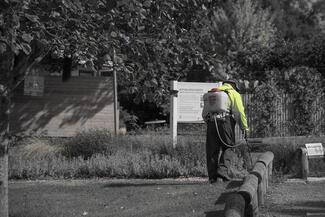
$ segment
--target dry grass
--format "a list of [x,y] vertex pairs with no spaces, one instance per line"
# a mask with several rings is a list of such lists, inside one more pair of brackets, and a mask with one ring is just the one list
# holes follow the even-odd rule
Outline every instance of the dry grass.
[[[40,138],[34,138],[24,141],[24,144],[14,147],[10,150],[10,169],[9,174],[10,178],[19,179],[62,178],[114,177],[125,178],[159,178],[189,176],[206,176],[204,142],[187,137],[181,138],[177,148],[173,149],[168,135],[160,135],[154,132],[141,135],[128,135],[120,136],[116,138],[107,136],[105,142],[102,137],[97,137],[96,133],[104,134],[101,132],[90,131],[91,137],[86,134],[78,134],[77,137],[58,144],[48,139]],[[87,156],[84,156],[82,151],[78,154],[79,149],[78,145],[80,141],[83,147],[89,145],[89,147],[93,147],[100,142],[104,142],[100,149],[95,150],[91,155],[89,155],[91,148],[88,147]],[[69,153],[74,152],[73,156],[66,154],[67,146],[69,146]],[[89,141],[89,137],[94,138]]]
[[[9,176],[13,179],[33,179],[56,178],[77,178],[100,177],[137,178],[156,178],[177,177],[206,176],[205,141],[204,136],[191,135],[179,136],[177,147],[173,149],[169,135],[162,135],[156,132],[146,132],[142,134],[132,135],[125,135],[117,137],[110,137],[107,132],[95,131],[89,131],[78,135],[74,138],[66,140],[62,140],[47,138],[34,138],[25,140],[22,144],[11,148],[10,153],[10,167]],[[262,149],[254,151],[271,151],[275,154],[274,165],[274,170],[280,174],[289,171],[290,163],[295,155],[296,147],[281,145],[274,145],[270,146],[263,146]],[[83,147],[87,147],[87,152],[80,151],[79,143]],[[72,156],[68,153],[74,153]]]

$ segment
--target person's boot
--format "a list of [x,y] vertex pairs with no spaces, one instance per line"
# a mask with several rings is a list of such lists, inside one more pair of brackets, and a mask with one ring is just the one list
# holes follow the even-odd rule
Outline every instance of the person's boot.
[[233,179],[229,176],[228,171],[228,169],[226,167],[222,166],[220,167],[219,167],[217,171],[218,175],[218,177],[222,178],[224,182],[225,181],[230,181]]

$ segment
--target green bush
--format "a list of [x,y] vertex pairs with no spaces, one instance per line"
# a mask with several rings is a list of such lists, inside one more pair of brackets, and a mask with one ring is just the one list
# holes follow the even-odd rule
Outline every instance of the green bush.
[[90,129],[92,130],[78,132],[75,136],[68,140],[64,145],[64,147],[62,153],[65,156],[69,157],[69,158],[82,156],[83,158],[88,159],[93,155],[96,154],[100,153],[104,154],[104,153],[112,151],[114,142],[111,134],[108,130]]
[[[81,133],[59,145],[50,144],[43,138],[39,140],[29,140],[36,144],[29,144],[17,146],[10,149],[9,158],[9,177],[12,179],[31,179],[54,178],[89,178],[93,177],[140,178],[162,178],[191,177],[195,176],[206,177],[205,137],[191,136],[192,135],[179,136],[178,143],[175,149],[172,147],[170,135],[160,135],[154,132],[136,135],[121,135],[117,137],[113,137],[105,131],[93,130]],[[296,157],[296,151],[298,146],[294,145],[275,145],[261,146],[253,152],[271,151],[275,154],[274,165],[274,170],[281,174],[288,172],[293,168],[295,162],[292,159]],[[75,155],[63,155],[60,153],[66,153],[69,146],[75,150]],[[239,152],[243,157],[248,147],[244,145],[239,148]],[[82,152],[93,148],[98,144],[100,148],[96,147],[96,150],[91,150],[87,152]],[[92,137],[95,141],[89,141]],[[81,145],[85,150],[81,150]]]

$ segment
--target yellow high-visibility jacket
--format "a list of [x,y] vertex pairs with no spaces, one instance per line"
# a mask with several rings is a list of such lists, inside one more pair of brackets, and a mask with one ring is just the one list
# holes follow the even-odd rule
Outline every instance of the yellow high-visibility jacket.
[[231,84],[226,83],[219,87],[217,87],[218,90],[223,91],[227,91],[229,99],[230,99],[229,104],[229,111],[231,111],[236,121],[239,125],[242,130],[246,130],[247,131],[249,130],[247,122],[247,117],[246,119],[245,111],[242,100],[241,95],[233,88]]

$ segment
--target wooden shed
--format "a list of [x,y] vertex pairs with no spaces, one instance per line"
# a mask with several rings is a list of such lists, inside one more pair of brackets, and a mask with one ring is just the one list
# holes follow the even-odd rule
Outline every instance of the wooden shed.
[[11,132],[15,133],[30,134],[40,134],[45,136],[62,137],[68,137],[73,136],[76,132],[84,130],[97,128],[110,130],[114,133],[114,97],[113,76],[105,77],[82,77],[78,76],[72,77],[68,80],[63,82],[61,77],[57,77],[48,75],[37,75],[35,80],[39,79],[40,83],[34,82],[40,89],[38,93],[37,90],[34,94],[28,90],[28,85],[25,81],[25,88],[23,83],[18,87],[14,95],[12,103],[11,128]]

